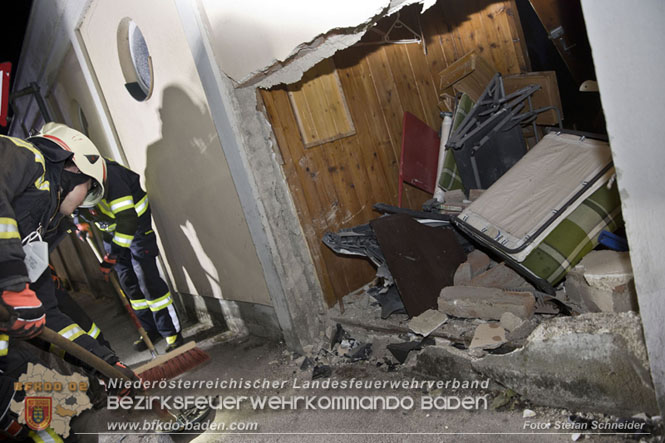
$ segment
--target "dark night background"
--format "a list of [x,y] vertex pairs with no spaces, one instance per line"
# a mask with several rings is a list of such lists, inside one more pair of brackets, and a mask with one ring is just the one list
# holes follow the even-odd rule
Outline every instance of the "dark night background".
[[[8,61],[12,63],[12,71],[11,76],[10,91],[12,90],[16,71],[18,64],[21,48],[29,16],[31,6],[33,0],[13,0],[3,2],[0,23],[0,63]],[[0,127],[0,134],[6,134],[9,126],[9,122],[7,127]],[[10,120],[12,113],[10,107],[8,114]]]

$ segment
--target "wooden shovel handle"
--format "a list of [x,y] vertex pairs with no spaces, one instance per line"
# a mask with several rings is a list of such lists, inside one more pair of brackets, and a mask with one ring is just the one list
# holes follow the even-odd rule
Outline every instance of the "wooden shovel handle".
[[[120,379],[131,380],[129,377],[100,358],[85,349],[79,345],[63,337],[51,329],[44,327],[42,332],[37,336],[53,345],[58,347],[67,353],[87,364],[109,378],[116,378]],[[0,305],[0,321],[7,321],[10,316],[5,307]]]

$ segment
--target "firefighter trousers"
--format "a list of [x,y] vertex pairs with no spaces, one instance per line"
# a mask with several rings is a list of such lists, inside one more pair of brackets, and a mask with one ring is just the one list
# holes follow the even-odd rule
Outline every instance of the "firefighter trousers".
[[[168,344],[174,343],[181,329],[180,322],[168,286],[160,276],[156,260],[159,253],[155,235],[151,229],[146,232],[139,232],[134,236],[128,252],[117,258],[117,263],[114,268],[118,276],[122,289],[129,298],[132,307],[143,327],[150,334],[158,333],[165,338]],[[105,237],[104,245],[107,252],[111,252],[111,245]]]
[[[46,314],[46,327],[50,328],[69,340],[74,342],[95,355],[111,364],[115,364],[119,359],[111,349],[105,346],[87,333],[91,329],[85,330],[67,315],[60,310],[55,286],[50,276],[50,272],[45,272],[36,282],[30,284],[30,288],[34,291],[44,307]],[[5,334],[0,334],[0,373],[6,373],[13,370],[22,365],[27,365],[26,354],[13,350],[19,340],[11,339]],[[80,361],[68,355],[58,348],[44,342],[37,337],[31,340],[35,344],[60,356],[71,363],[90,369]],[[79,311],[81,309],[71,300]],[[73,311],[74,309],[71,305],[68,310]]]
[[60,288],[56,288],[55,292],[59,308],[61,312],[73,320],[88,335],[95,339],[101,345],[113,351],[113,350],[110,344],[105,338],[101,330],[79,305],[71,297],[68,292]]

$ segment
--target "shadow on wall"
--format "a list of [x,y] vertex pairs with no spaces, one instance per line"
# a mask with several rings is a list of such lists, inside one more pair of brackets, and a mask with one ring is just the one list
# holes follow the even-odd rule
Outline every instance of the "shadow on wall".
[[[214,177],[206,173],[218,160],[216,134],[206,123],[209,118],[202,107],[193,102],[187,93],[178,87],[169,86],[164,90],[160,115],[162,126],[162,138],[147,147],[145,180],[155,223],[162,236],[163,243],[179,292],[202,295],[197,300],[206,304],[206,311],[211,313],[220,312],[219,301],[222,297],[221,272],[210,257],[212,245],[219,244],[223,232],[210,210],[220,203],[210,204],[219,199],[214,184]],[[193,297],[183,297],[188,316],[192,318],[201,318],[196,312],[203,307],[196,307]],[[225,325],[221,315],[210,315],[214,325]]]

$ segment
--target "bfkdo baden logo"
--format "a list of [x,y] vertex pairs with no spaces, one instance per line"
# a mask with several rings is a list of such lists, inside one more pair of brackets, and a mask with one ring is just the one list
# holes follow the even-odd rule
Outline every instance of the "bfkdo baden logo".
[[31,429],[37,431],[43,430],[49,427],[52,417],[52,397],[25,397],[24,401],[25,407],[25,417],[26,425]]

